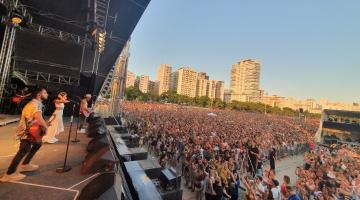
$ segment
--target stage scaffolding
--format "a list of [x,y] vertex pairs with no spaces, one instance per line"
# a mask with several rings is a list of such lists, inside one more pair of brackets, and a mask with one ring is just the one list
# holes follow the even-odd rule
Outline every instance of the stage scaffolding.
[[130,55],[129,52],[130,42],[128,41],[122,51],[115,64],[107,76],[102,86],[98,97],[95,104],[95,112],[99,115],[105,118],[108,117],[118,116],[121,110],[121,102],[123,101],[125,94],[126,77],[127,73],[128,61]]

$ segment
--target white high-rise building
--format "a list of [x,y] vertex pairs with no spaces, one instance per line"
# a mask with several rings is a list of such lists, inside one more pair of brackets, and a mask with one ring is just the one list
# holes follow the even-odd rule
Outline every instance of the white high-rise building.
[[177,71],[171,73],[170,89],[170,90],[177,91],[178,74],[178,73]]
[[166,64],[163,64],[159,66],[157,72],[157,77],[158,91],[159,95],[170,90],[171,82],[171,78],[172,68],[171,66]]
[[231,100],[251,102],[258,102],[260,99],[259,84],[260,86],[260,62],[250,59],[246,59],[248,60],[243,60],[233,65],[231,71],[231,81],[230,85],[231,95]]
[[196,96],[200,97],[201,96],[208,96],[209,88],[209,76],[204,73],[205,72],[202,72],[198,73],[197,81],[196,92]]
[[176,71],[178,72],[177,79],[177,93],[183,95],[191,97],[195,97],[196,96],[197,80],[197,75],[198,73],[189,67],[182,67]]
[[224,82],[222,81],[210,80],[209,83],[208,97],[211,99],[219,98],[220,99],[223,101],[224,101]]
[[206,79],[198,79],[197,81],[196,92],[196,96],[200,97],[203,96],[208,96],[209,91],[209,87],[210,81]]
[[217,81],[216,84],[215,98],[218,98],[222,100],[223,102],[224,100],[224,92],[225,88],[224,83],[223,81]]
[[139,90],[144,93],[148,93],[149,91],[149,80],[150,82],[149,76],[148,76],[143,75],[139,77]]
[[136,78],[135,74],[129,71],[127,71],[126,80],[126,88],[130,87],[134,87],[135,86],[135,82]]

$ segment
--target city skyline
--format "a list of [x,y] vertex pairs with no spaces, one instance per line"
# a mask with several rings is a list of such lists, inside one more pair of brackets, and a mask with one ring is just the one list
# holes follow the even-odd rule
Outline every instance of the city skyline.
[[[275,97],[273,96],[284,98],[288,98],[297,100],[302,101],[310,100],[323,101],[327,101],[331,103],[346,103],[344,104],[360,103],[360,101],[337,101],[332,99],[324,98],[326,97],[318,98],[312,97],[300,98],[293,96],[287,96],[283,94],[279,93],[272,93],[260,87],[259,90],[260,94],[262,92],[264,96],[271,97]],[[134,86],[138,88],[139,88],[139,84],[140,83],[136,84],[136,78],[138,82],[139,81],[141,80],[138,78],[144,77],[144,76],[149,78],[148,81],[151,82],[157,82],[158,76],[158,69],[156,66],[155,71],[152,76],[148,74],[140,73],[138,74],[129,69],[128,70],[127,80],[126,87]],[[171,75],[171,80],[173,77],[173,73],[177,73],[179,69],[184,68],[184,66],[173,67],[175,66],[168,64],[163,63],[158,65],[158,67],[163,65],[167,66],[171,66],[169,67],[174,70]],[[186,66],[191,69],[198,73],[198,76],[206,76],[207,81],[210,81],[209,78],[209,74],[206,72],[201,72],[197,70],[191,66]],[[225,93],[228,89],[229,93],[231,91],[231,87],[230,86],[231,82],[230,80],[228,84],[222,80],[212,80],[212,81],[223,82],[224,89]],[[170,85],[169,90],[177,91],[177,87],[171,84]],[[235,63],[239,63],[243,61],[251,60],[253,59],[244,59],[239,61]],[[229,77],[231,77],[231,70],[234,64],[230,68]],[[130,85],[128,80],[129,79],[129,77],[131,77]],[[197,82],[197,88],[199,85],[199,79]],[[208,96],[206,95],[195,95],[198,96]],[[262,74],[259,78],[261,79]],[[170,81],[171,83],[174,81]],[[159,88],[156,89],[159,90]],[[159,92],[158,90],[157,93]]]
[[[133,33],[129,69],[138,74],[149,74],[153,80],[157,66],[162,63],[168,63],[174,66],[190,66],[197,71],[206,71],[213,79],[225,81],[225,87],[229,88],[229,73],[232,64],[240,60],[249,58],[259,60],[262,64],[261,88],[272,94],[277,94],[301,99],[312,98],[318,99],[325,98],[332,101],[349,102],[360,102],[360,94],[355,90],[360,81],[357,77],[360,73],[360,62],[358,57],[360,50],[360,29],[353,19],[360,17],[358,11],[360,7],[360,2],[350,1],[345,4],[339,1],[329,3],[324,1],[314,2],[310,1],[292,2],[281,1],[277,3],[269,2],[258,3],[243,1],[230,1],[226,4],[217,2],[209,3],[201,0],[196,2],[187,0],[170,2],[159,0],[151,3],[140,22],[139,28]],[[204,3],[208,5],[205,9],[201,9]],[[256,9],[258,15],[250,14]]]

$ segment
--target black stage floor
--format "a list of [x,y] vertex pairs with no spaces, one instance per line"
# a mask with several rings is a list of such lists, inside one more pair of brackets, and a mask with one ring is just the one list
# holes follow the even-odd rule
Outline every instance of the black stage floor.
[[[86,154],[86,147],[90,139],[84,134],[78,134],[80,142],[75,144],[70,143],[68,161],[68,165],[72,166],[73,169],[69,172],[61,174],[55,172],[56,168],[62,166],[65,154],[67,137],[69,128],[67,123],[66,126],[66,130],[58,136],[59,142],[55,144],[44,144],[31,162],[40,166],[39,170],[35,172],[23,173],[28,176],[19,182],[9,183],[0,182],[0,200],[37,199],[37,200],[48,199],[57,200],[76,199],[83,187],[97,175],[80,175],[80,166]],[[0,177],[3,175],[17,150],[17,148],[14,144],[14,132],[17,124],[15,123],[0,127]],[[74,137],[76,126],[73,129],[72,138]]]

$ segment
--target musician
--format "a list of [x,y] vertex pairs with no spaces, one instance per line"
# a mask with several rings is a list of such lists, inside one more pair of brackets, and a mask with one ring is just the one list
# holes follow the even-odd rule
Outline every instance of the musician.
[[87,117],[89,116],[92,111],[91,112],[91,108],[88,107],[88,103],[90,102],[92,96],[90,95],[92,94],[86,94],[82,100],[81,99],[80,108],[80,119],[79,132],[81,133],[85,133],[85,130],[83,128],[84,125]]
[[47,143],[52,144],[58,142],[58,140],[55,136],[64,131],[63,116],[63,112],[65,105],[65,103],[69,103],[70,101],[67,100],[67,93],[65,92],[60,92],[57,97],[54,101],[55,107],[56,108],[51,118],[52,123],[51,124],[51,125],[47,131],[46,135],[44,136],[42,140]]
[[[42,102],[48,98],[48,94],[45,88],[39,88],[33,92],[33,99],[23,108],[20,120],[17,131],[17,135],[20,141],[19,149],[17,153],[13,159],[6,173],[0,180],[5,182],[12,181],[17,181],[27,177],[19,172],[34,171],[40,167],[38,165],[30,164],[30,162],[33,157],[40,148],[42,143],[36,142],[29,133],[29,128],[28,122],[32,122],[36,121],[45,131],[48,127],[48,125],[43,118],[42,114],[43,106]],[[25,158],[20,166],[18,167],[21,161],[25,156]]]

